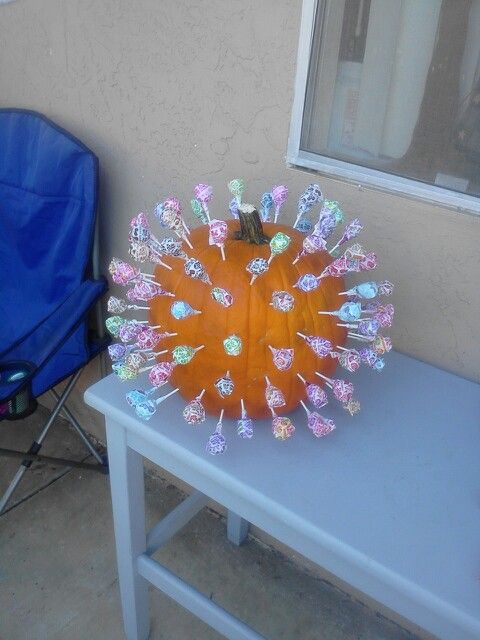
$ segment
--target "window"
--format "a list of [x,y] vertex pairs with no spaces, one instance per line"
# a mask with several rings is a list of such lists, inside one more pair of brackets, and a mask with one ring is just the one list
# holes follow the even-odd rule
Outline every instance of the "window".
[[292,164],[315,169],[326,174],[480,213],[480,57],[480,0],[304,0],[294,105],[287,160]]

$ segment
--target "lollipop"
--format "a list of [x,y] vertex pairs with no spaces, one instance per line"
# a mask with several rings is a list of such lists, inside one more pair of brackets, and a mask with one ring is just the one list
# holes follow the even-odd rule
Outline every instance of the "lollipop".
[[274,204],[274,201],[271,193],[267,192],[262,195],[261,200],[261,204],[260,215],[262,222],[270,222],[271,218],[270,211]]
[[350,329],[356,329],[361,336],[375,337],[380,329],[380,322],[375,318],[368,318],[359,320],[357,324],[347,323],[337,323],[337,325],[342,327],[346,327]]
[[211,186],[203,184],[198,184],[194,189],[195,197],[200,203],[206,216],[208,222],[210,221],[210,217],[208,208],[208,204],[211,199],[213,194],[213,190]]
[[184,319],[190,316],[200,314],[203,312],[193,309],[188,302],[178,300],[172,303],[170,311],[172,316],[176,319]]
[[293,228],[297,228],[296,227],[303,215],[309,211],[318,202],[322,200],[323,196],[322,192],[319,186],[315,184],[310,184],[307,188],[301,195],[299,199],[298,206],[298,212]]
[[147,400],[149,395],[153,393],[156,389],[152,389],[146,392],[146,391],[135,389],[126,393],[125,397],[128,403],[131,407],[135,407],[138,404]]
[[182,249],[182,242],[172,237],[167,237],[162,240],[159,244],[159,248],[160,252],[166,255],[174,257],[184,258],[187,256]]
[[321,251],[326,250],[326,243],[323,237],[319,235],[311,234],[306,237],[303,241],[303,247],[302,251],[298,253],[292,264],[296,264],[300,258],[308,254],[313,254]]
[[239,206],[237,201],[235,198],[230,201],[229,206],[229,210],[231,214],[234,219],[238,219],[239,218],[238,207]]
[[126,319],[119,316],[112,316],[106,319],[105,324],[107,331],[114,337],[118,337],[121,326],[127,322]]
[[333,254],[337,248],[347,242],[356,237],[360,234],[363,229],[363,226],[358,218],[356,218],[346,225],[346,226],[343,234],[336,244],[332,248],[328,253]]
[[274,222],[276,223],[278,219],[281,207],[285,202],[288,196],[288,187],[281,185],[273,188],[271,194],[275,207]]
[[131,301],[149,301],[158,296],[163,296],[176,297],[173,293],[165,290],[159,283],[153,282],[144,282],[135,283],[134,288],[127,290],[126,297]]
[[188,228],[184,222],[180,212],[175,208],[168,208],[164,202],[163,204],[157,205],[155,210],[155,214],[159,220],[161,225],[170,229],[179,237],[188,244],[188,246],[192,249],[193,247],[187,236],[187,230]]
[[154,278],[154,275],[140,272],[140,270],[126,262],[113,257],[109,265],[109,271],[114,282],[120,285],[125,286],[133,281],[142,279],[142,277],[148,279]]
[[188,364],[191,360],[195,354],[195,353],[204,348],[204,345],[194,348],[190,346],[186,345],[177,345],[172,352],[173,361],[177,364],[182,365]]
[[340,292],[339,295],[355,296],[359,297],[363,299],[371,299],[375,298],[379,291],[379,287],[376,282],[370,281],[359,284],[348,290],[343,292]]
[[131,367],[122,362],[117,362],[112,365],[112,370],[121,381],[125,381],[135,379],[138,374],[138,370]]
[[229,371],[224,374],[226,375],[216,380],[214,384],[220,396],[224,398],[230,396],[233,392],[234,388],[234,384]]
[[362,309],[360,303],[356,302],[346,302],[338,310],[332,311],[318,311],[318,314],[335,316],[339,318],[345,322],[352,322],[357,320],[361,317]]
[[307,218],[302,218],[298,223],[296,229],[302,233],[309,233],[311,232],[313,228],[313,224],[311,220]]
[[327,419],[323,417],[318,413],[310,410],[302,400],[301,403],[307,414],[307,426],[312,432],[315,437],[322,437],[327,435],[332,432],[335,428],[335,424],[331,419]]
[[245,408],[244,401],[245,400],[241,399],[241,418],[237,422],[237,434],[241,437],[245,439],[252,439],[254,431],[253,421],[247,414]]
[[[268,270],[270,264],[272,260],[275,256],[280,254],[284,252],[288,247],[292,238],[282,232],[278,232],[270,239],[270,246],[271,254],[267,262],[266,267],[263,272]],[[259,274],[253,273],[250,283],[251,286]],[[250,271],[249,267],[253,261],[246,267]]]
[[272,353],[272,358],[273,362],[278,370],[285,371],[291,368],[293,362],[294,356],[294,349],[290,348],[284,348],[278,349],[273,347],[270,344],[269,347]]
[[227,447],[226,440],[222,433],[222,424],[224,411],[222,408],[220,415],[219,420],[216,426],[215,432],[211,435],[207,443],[206,447],[206,451],[211,454],[215,455],[224,453]]
[[221,220],[214,219],[209,222],[209,245],[215,245],[221,249],[222,260],[225,260],[225,256],[224,245],[227,238],[228,232],[228,227],[226,222]]
[[227,308],[233,304],[233,297],[231,293],[224,289],[219,287],[213,287],[211,291],[211,295],[214,300],[223,306]]
[[308,345],[317,356],[323,358],[329,355],[332,349],[332,343],[328,340],[319,336],[307,335],[297,332],[297,336],[298,335],[303,338]]
[[138,417],[148,421],[155,413],[158,405],[174,394],[180,389],[177,388],[165,395],[155,400],[145,400],[136,404],[135,407],[135,411]]
[[309,383],[300,373],[297,373],[298,378],[302,381],[305,386],[307,397],[312,404],[317,408],[321,408],[328,403],[328,398],[326,393],[322,387],[313,383]]
[[284,395],[282,391],[278,388],[271,384],[269,377],[265,376],[266,385],[265,396],[267,404],[269,408],[274,408],[284,406],[286,403]]
[[384,295],[388,296],[392,294],[394,287],[394,286],[391,282],[387,281],[383,281],[378,284],[379,291],[379,295]]
[[195,198],[190,202],[193,213],[198,220],[199,220],[201,224],[206,224],[208,223],[208,219],[199,200]]
[[336,399],[343,403],[347,402],[351,399],[353,395],[354,389],[353,385],[349,382],[341,379],[335,379],[329,378],[318,372],[315,372],[317,376],[318,376],[324,380],[329,388],[331,388]]
[[167,383],[173,372],[176,363],[164,361],[156,364],[150,370],[149,375],[149,379],[151,383],[154,387],[159,387]]
[[136,338],[142,330],[144,324],[147,324],[147,321],[139,322],[135,320],[127,321],[119,328],[118,336],[122,342],[127,343]]
[[383,355],[385,353],[390,351],[392,347],[392,342],[390,338],[386,336],[377,335],[372,343],[372,347],[375,352],[379,355]]
[[185,274],[192,278],[198,279],[207,284],[212,284],[208,275],[206,272],[204,267],[200,261],[195,258],[188,258],[185,262],[184,268]]
[[298,288],[307,293],[319,287],[320,281],[320,277],[318,277],[313,274],[308,273],[301,276],[298,280],[292,287]]
[[242,341],[240,337],[234,334],[233,334],[224,339],[223,343],[224,349],[227,354],[231,356],[237,356],[241,354],[242,348]]
[[289,312],[294,308],[295,300],[292,295],[285,291],[274,291],[272,294],[272,300],[270,304],[272,306],[277,310],[284,312]]
[[269,265],[267,260],[260,257],[258,257],[253,259],[247,264],[246,269],[252,276],[252,280],[251,278],[250,284],[252,284],[255,278],[259,275],[263,274],[269,269]]
[[283,417],[276,416],[272,410],[273,417],[272,424],[272,431],[276,439],[284,441],[291,437],[295,431],[295,427],[289,418],[285,416]]
[[200,424],[205,421],[205,410],[201,401],[202,398],[205,392],[205,389],[203,389],[200,394],[187,404],[183,410],[182,414],[186,422],[191,425],[196,425]]
[[245,190],[245,185],[243,179],[233,179],[227,185],[229,190],[234,197],[236,201],[238,206],[240,206],[242,201],[242,196]]
[[[350,372],[356,372],[360,366],[361,360],[360,353],[354,349],[349,349],[339,346],[338,349],[340,349],[341,353],[337,354],[339,363],[342,367]],[[333,352],[331,355],[333,356]]]
[[349,400],[349,401],[343,404],[343,408],[352,416],[359,412],[361,408],[360,402],[356,400],[352,399]]

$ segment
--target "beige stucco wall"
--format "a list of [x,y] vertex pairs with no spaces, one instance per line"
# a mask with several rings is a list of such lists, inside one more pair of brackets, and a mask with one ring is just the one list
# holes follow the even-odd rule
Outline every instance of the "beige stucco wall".
[[[295,197],[312,178],[307,172],[286,168],[285,156],[292,100],[301,0],[128,0],[18,0],[0,7],[0,106],[17,106],[39,110],[73,132],[98,154],[101,164],[101,233],[104,266],[111,255],[127,256],[127,222],[139,209],[150,209],[155,201],[173,193],[188,203],[193,185],[200,181],[211,183],[215,190],[214,210],[221,215],[228,196],[224,183],[235,176],[246,178],[249,199],[254,200],[270,186],[286,181]],[[395,281],[396,322],[392,334],[397,349],[470,378],[479,379],[480,347],[479,333],[480,301],[478,294],[480,219],[475,217],[319,177],[327,196],[340,200],[349,216],[359,215],[367,226],[362,242],[377,252],[381,262],[379,274]]]

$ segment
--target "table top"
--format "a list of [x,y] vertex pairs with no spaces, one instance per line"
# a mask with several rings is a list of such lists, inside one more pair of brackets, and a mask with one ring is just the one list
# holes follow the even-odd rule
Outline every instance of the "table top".
[[187,425],[180,414],[185,403],[177,394],[163,403],[149,423],[137,419],[123,397],[129,389],[150,386],[144,380],[121,384],[112,374],[86,391],[86,402],[125,427],[128,431],[164,453],[161,457],[153,460],[357,588],[443,639],[480,639],[480,386],[399,353],[391,353],[381,375],[366,368],[352,378],[363,410],[352,418],[333,400],[320,412],[334,419],[338,429],[325,438],[315,439],[308,429],[303,408],[290,415],[297,429],[293,438],[282,443],[273,439],[270,420],[257,421],[252,441],[237,437],[234,422],[226,420],[224,428],[228,449],[222,457],[206,454],[204,446],[217,421],[213,416],[197,428]]

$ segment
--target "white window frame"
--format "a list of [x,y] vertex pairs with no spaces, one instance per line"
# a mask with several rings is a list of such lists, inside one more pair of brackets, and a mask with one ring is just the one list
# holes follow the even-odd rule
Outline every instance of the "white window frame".
[[435,204],[465,213],[480,215],[480,198],[460,193],[444,188],[426,184],[412,179],[402,177],[313,153],[300,149],[301,132],[306,96],[309,64],[313,42],[313,35],[317,5],[320,9],[325,0],[303,0],[293,105],[287,152],[287,164],[293,167],[300,167],[315,171],[326,176],[369,187],[385,192]]

